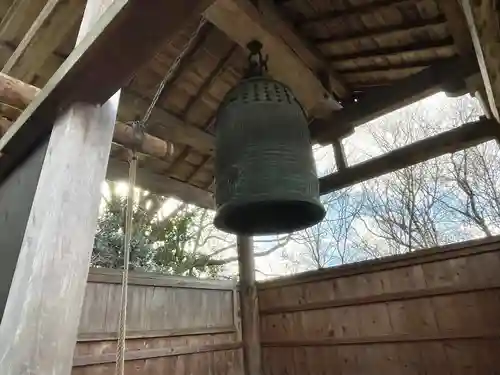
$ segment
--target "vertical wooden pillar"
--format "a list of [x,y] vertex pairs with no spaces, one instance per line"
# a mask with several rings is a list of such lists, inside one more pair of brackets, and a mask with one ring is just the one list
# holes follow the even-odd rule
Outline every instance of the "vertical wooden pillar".
[[257,291],[255,279],[255,268],[253,248],[253,242],[251,237],[238,236],[237,242],[240,282],[240,305],[242,325],[242,330],[243,350],[245,375],[261,375],[262,370],[261,363],[260,324]]
[[[11,195],[16,184],[21,184],[24,175],[30,174],[30,185],[25,196],[18,196],[19,202],[11,202],[12,206],[22,203],[26,207],[16,223],[6,220],[13,231],[17,231],[16,236],[20,249],[0,328],[0,375],[67,375],[71,372],[74,348],[85,289],[89,263],[101,196],[100,187],[105,175],[111,144],[119,98],[118,93],[105,104],[101,106],[78,103],[72,106],[57,119],[48,142],[25,163],[17,168],[3,186]],[[88,0],[78,39],[79,42],[113,0]]]

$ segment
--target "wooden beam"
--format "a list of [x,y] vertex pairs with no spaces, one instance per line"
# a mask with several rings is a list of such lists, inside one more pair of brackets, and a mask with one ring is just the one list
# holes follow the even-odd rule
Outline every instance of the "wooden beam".
[[324,12],[317,16],[309,18],[301,22],[302,27],[308,27],[327,22],[334,22],[340,19],[353,16],[357,17],[361,17],[365,15],[372,15],[375,13],[391,10],[396,7],[402,7],[408,5],[415,5],[425,0],[378,0],[380,1],[365,3],[357,6],[353,6],[343,9]]
[[369,83],[373,82],[376,83],[380,81],[379,78],[381,76],[385,76],[389,80],[394,82],[412,75],[416,74],[420,72],[429,66],[421,66],[419,67],[413,67],[401,68],[389,70],[378,70],[376,67],[375,69],[358,72],[353,72],[345,73],[344,76],[348,82],[352,82],[353,86],[357,86],[357,83]]
[[[30,203],[23,227],[11,228],[14,232],[22,232],[20,249],[0,329],[0,373],[6,375],[23,374],[67,374],[71,372],[79,322],[85,291],[89,265],[101,196],[100,187],[105,175],[107,158],[109,154],[119,98],[119,92],[103,105],[77,103],[65,108],[56,118],[48,143],[34,151],[35,159],[41,169],[35,191],[23,198]],[[90,0],[86,9],[78,39],[82,39],[112,0]],[[21,174],[31,172],[25,165],[18,165],[15,171]],[[0,186],[4,186],[13,181],[3,180]],[[12,202],[15,206],[21,202]]]
[[370,73],[374,72],[375,74],[383,72],[387,72],[422,68],[426,68],[438,62],[447,59],[445,58],[433,58],[435,59],[425,61],[403,62],[402,63],[385,65],[383,61],[384,65],[377,65],[377,62],[368,66],[358,67],[350,64],[345,66],[338,66],[336,70],[340,72],[344,75],[351,73]]
[[[364,50],[364,51],[346,54],[334,54],[330,55],[331,60],[338,63],[343,62],[354,62],[365,59],[371,59],[375,57],[388,58],[394,56],[404,56],[406,54],[425,53],[427,54],[432,53],[438,50],[453,48],[453,39],[449,37],[439,40],[420,42],[420,41],[409,45],[393,47],[379,48],[372,50]],[[335,53],[337,53],[334,44],[331,49]],[[324,53],[330,52],[324,48]]]
[[435,64],[419,73],[398,81],[395,84],[375,89],[363,96],[356,102],[335,113],[328,119],[316,119],[310,125],[311,134],[314,140],[322,144],[328,144],[341,135],[349,134],[355,127],[410,104],[442,90],[446,84],[460,82],[476,73],[478,69],[476,62],[472,59],[452,58]]
[[[177,198],[182,201],[194,204],[200,207],[214,209],[214,200],[212,194],[207,191],[169,177],[165,175],[153,172],[145,168],[139,167],[137,171],[137,185],[154,193],[165,196],[172,196]],[[121,180],[126,181],[128,177],[128,163],[124,161],[115,158],[111,158],[108,164],[108,168],[106,178],[110,180]]]
[[321,116],[339,108],[338,104],[333,98],[331,94],[323,85],[313,71],[295,51],[297,50],[287,44],[281,33],[284,27],[282,23],[271,23],[264,13],[248,0],[217,0],[205,13],[205,17],[234,41],[246,49],[247,43],[255,39],[263,43],[263,53],[269,55],[269,73],[275,78],[288,85],[310,115]]
[[438,2],[438,7],[442,10],[446,18],[449,31],[453,37],[455,47],[460,55],[465,56],[470,55],[473,50],[472,40],[468,29],[467,24],[463,10],[459,3],[460,0],[442,0]]
[[0,44],[12,43],[24,29],[30,27],[26,23],[35,18],[39,13],[45,4],[45,0],[14,0],[0,23]]
[[[22,110],[24,110],[40,91],[38,88],[6,75],[0,72],[0,102],[8,105],[10,109],[15,108],[19,109],[14,118],[12,109],[7,115],[0,108],[0,114],[14,120],[19,116]],[[151,156],[163,159],[168,159],[174,154],[174,144],[146,133],[138,149],[141,152]],[[113,141],[126,147],[130,148],[134,147],[136,142],[133,127],[121,122],[116,122],[113,137]],[[7,128],[11,127],[11,123]]]
[[49,0],[44,7],[9,59],[3,67],[2,72],[17,78],[28,81],[43,65],[47,59],[63,41],[69,32],[81,17],[84,7],[84,1],[80,0]]
[[255,268],[253,242],[252,237],[238,236],[237,241],[238,261],[239,267],[240,305],[242,329],[243,352],[244,362],[244,371],[245,375],[262,375],[262,360],[260,338],[260,332],[259,311],[257,289],[255,278]]
[[173,3],[160,0],[151,0],[146,3],[139,0],[115,0],[89,33],[77,46],[17,121],[0,140],[0,151],[8,156],[0,159],[0,182],[38,146],[50,134],[54,118],[73,103],[82,102],[93,104],[102,104],[117,90],[122,87],[139,67],[149,61],[164,42],[189,20],[204,11],[211,1],[207,0],[189,0]]
[[429,29],[433,29],[437,27],[446,27],[446,17],[439,15],[431,19],[419,20],[411,22],[406,22],[399,25],[381,26],[377,28],[355,32],[346,36],[338,37],[331,37],[316,39],[315,41],[320,49],[329,45],[333,45],[337,47],[341,44],[356,44],[368,41],[372,41],[372,39],[379,39],[400,38],[412,33],[419,32]]
[[493,117],[500,122],[500,76],[499,72],[500,56],[500,45],[497,40],[500,40],[500,27],[498,11],[498,7],[494,1],[478,1],[462,0],[462,4],[473,43],[474,48],[479,65],[489,106]]
[[350,167],[338,172],[320,178],[320,190],[321,194],[326,194],[389,173],[450,153],[454,153],[479,144],[495,138],[499,134],[497,121],[486,119],[481,120],[465,124],[459,127],[431,137],[424,139],[382,155]]

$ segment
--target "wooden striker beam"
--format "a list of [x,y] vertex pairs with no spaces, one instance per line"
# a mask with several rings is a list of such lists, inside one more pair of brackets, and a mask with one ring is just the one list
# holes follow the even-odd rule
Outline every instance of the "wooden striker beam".
[[[23,111],[41,90],[36,87],[28,84],[0,72],[0,102]],[[173,143],[165,141],[146,133],[142,142],[139,147],[139,151],[148,155],[162,159],[167,158],[173,155],[174,149]],[[113,137],[113,141],[126,147],[131,147],[135,140],[132,126],[117,121],[115,127]],[[4,115],[1,110],[0,115]]]
[[[138,173],[137,186],[158,194],[168,196],[174,196],[186,202],[195,204],[200,207],[209,208],[214,208],[213,198],[210,193],[189,184],[181,182],[163,175],[158,174],[140,167]],[[0,73],[0,104],[7,104],[5,108],[0,108],[0,114],[8,118],[17,118],[21,112],[17,109],[24,109],[33,99],[40,89]],[[141,153],[164,160],[173,156],[174,144],[163,140],[146,133],[139,149]],[[132,147],[135,140],[132,127],[121,122],[116,121],[113,137],[114,142],[126,147]],[[121,161],[112,159],[108,165],[106,177],[112,180],[127,179],[128,171],[128,166]],[[12,122],[3,120],[0,124],[0,136],[11,127]]]
[[320,178],[320,190],[321,194],[325,194],[401,169],[450,153],[457,152],[495,138],[499,134],[497,121],[484,118],[478,121],[465,124],[459,127],[431,137],[424,139],[361,163]]

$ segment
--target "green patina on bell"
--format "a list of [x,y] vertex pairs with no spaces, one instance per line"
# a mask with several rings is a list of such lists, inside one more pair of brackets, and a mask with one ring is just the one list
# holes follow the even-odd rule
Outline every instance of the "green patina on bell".
[[281,83],[266,77],[262,73],[265,62],[258,52],[259,62],[252,65],[249,77],[245,79],[228,93],[220,107],[216,121],[215,199],[217,208],[214,225],[223,231],[243,235],[260,235],[286,233],[306,228],[318,223],[325,217],[325,211],[319,199],[319,187],[306,116],[301,106],[289,88]]

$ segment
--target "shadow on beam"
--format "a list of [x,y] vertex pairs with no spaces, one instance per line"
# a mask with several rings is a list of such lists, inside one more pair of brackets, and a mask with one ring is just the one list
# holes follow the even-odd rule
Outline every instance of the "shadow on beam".
[[428,138],[424,139],[361,163],[343,170],[323,177],[319,179],[320,185],[320,191],[322,195],[377,177],[450,153],[457,152],[477,145],[495,138],[499,131],[499,124],[494,120],[483,118],[477,121],[464,124],[459,127]]

